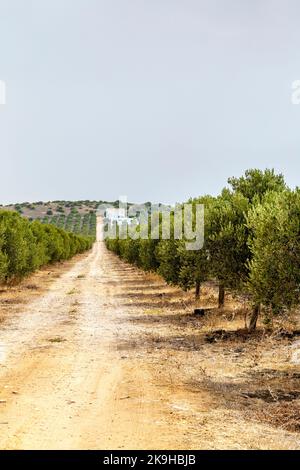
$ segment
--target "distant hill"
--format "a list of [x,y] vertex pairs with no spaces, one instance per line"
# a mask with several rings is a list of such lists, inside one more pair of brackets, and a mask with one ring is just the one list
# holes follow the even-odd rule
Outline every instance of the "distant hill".
[[[96,230],[96,211],[99,206],[108,206],[119,207],[119,200],[113,201],[93,201],[87,200],[71,201],[58,200],[46,202],[40,201],[32,203],[28,202],[6,205],[7,206],[0,205],[0,209],[16,211],[23,216],[31,220],[39,220],[44,223],[49,223],[74,233],[95,236]],[[150,213],[151,207],[151,201],[144,204]],[[162,208],[168,206],[158,204]],[[128,203],[129,207],[134,203]]]
[[96,209],[100,204],[117,207],[119,206],[119,201],[110,202],[106,201],[91,201],[87,200],[75,201],[69,201],[58,200],[54,201],[44,202],[40,201],[31,203],[27,202],[20,203],[3,206],[0,205],[0,209],[10,210],[18,212],[21,215],[31,220],[39,220],[43,223],[49,223],[74,233],[95,236],[96,228]]

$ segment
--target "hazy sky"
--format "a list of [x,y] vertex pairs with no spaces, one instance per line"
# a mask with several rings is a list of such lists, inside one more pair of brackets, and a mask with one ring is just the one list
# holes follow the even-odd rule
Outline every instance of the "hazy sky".
[[274,167],[284,173],[290,185],[300,184],[300,106],[291,105],[291,85],[294,80],[300,80],[300,0],[0,0],[0,79],[6,82],[7,104],[0,106],[0,203],[56,199],[117,199],[120,194],[139,202],[148,200],[168,202],[180,201],[205,193],[216,193],[224,186],[228,176],[239,175],[248,167]]

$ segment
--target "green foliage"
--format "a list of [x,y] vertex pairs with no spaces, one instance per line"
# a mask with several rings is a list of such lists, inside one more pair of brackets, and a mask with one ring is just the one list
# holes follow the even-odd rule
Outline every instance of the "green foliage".
[[51,217],[47,217],[43,218],[43,223],[49,223],[57,227],[76,234],[91,237],[95,239],[96,235],[96,215],[95,211],[90,211],[84,215],[80,215],[77,211],[72,211],[67,215],[60,213]]
[[[4,282],[8,269],[8,257],[7,253],[4,252],[5,240],[5,225],[4,221],[3,221],[0,216],[0,282]],[[1,214],[2,210],[0,213]]]
[[212,277],[217,279],[225,287],[238,290],[242,289],[247,278],[248,274],[247,260],[249,259],[250,253],[248,243],[249,232],[246,223],[246,218],[250,205],[248,199],[238,192],[231,192],[227,190],[223,190],[221,195],[211,200],[207,208],[205,221],[206,229],[205,239],[206,241],[206,246],[209,251],[210,257],[209,270]]
[[286,185],[282,174],[275,174],[274,169],[267,169],[263,171],[258,169],[250,169],[245,171],[245,175],[239,178],[233,177],[229,178],[228,181],[234,192],[239,192],[251,202],[260,202],[265,194],[270,191],[280,191],[286,189]]
[[155,254],[158,265],[157,271],[169,284],[176,285],[179,283],[179,274],[181,263],[181,259],[180,254],[178,248],[180,242],[172,238],[169,240],[161,240],[158,245]]
[[252,258],[249,264],[250,272],[248,286],[256,302],[272,307],[273,313],[277,313],[286,308],[288,309],[299,303],[300,271],[300,194],[299,190],[293,191],[287,190],[282,193],[270,193],[262,204],[252,208],[248,216],[248,225],[253,234],[249,242]]
[[146,271],[156,271],[159,265],[159,263],[156,256],[156,249],[158,245],[158,240],[143,240],[143,239],[139,241],[139,251],[138,255],[139,265],[141,267]]
[[56,227],[54,225],[44,224],[39,221],[31,222],[14,212],[0,210],[0,281],[5,282],[15,279],[19,279],[27,275],[45,264],[68,259],[74,255],[82,252],[90,248],[93,242],[93,238],[74,235]]

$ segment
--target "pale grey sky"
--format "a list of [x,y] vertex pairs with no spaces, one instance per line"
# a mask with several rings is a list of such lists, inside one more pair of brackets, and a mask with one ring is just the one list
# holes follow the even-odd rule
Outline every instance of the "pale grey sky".
[[0,203],[56,199],[117,199],[119,195],[127,195],[129,200],[175,202],[205,193],[216,193],[224,186],[228,176],[239,175],[248,167],[274,167],[285,174],[289,185],[299,184],[300,156],[300,106],[291,105],[291,87],[294,80],[300,79],[300,1],[294,0],[0,0],[0,80],[6,81],[7,105],[0,105]]

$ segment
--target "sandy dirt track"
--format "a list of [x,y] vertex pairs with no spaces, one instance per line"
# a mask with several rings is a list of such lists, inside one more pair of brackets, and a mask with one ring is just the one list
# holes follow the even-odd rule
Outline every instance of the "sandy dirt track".
[[[172,322],[170,311],[163,311],[162,297],[167,294],[174,311],[178,303],[175,290],[168,290],[161,281],[122,263],[106,249],[103,242],[98,241],[91,252],[66,264],[44,290],[18,309],[0,324],[0,449],[183,449],[300,448],[298,434],[279,429],[267,424],[256,422],[250,423],[238,409],[227,407],[217,394],[212,394],[207,387],[195,386],[195,380],[203,373],[201,359],[205,353],[206,361],[212,361],[213,351],[188,346],[190,330],[182,323]],[[217,373],[221,366],[216,364]],[[33,275],[33,282],[39,280]]]

